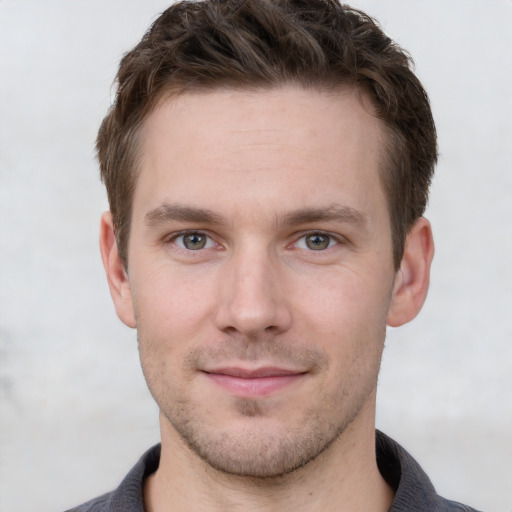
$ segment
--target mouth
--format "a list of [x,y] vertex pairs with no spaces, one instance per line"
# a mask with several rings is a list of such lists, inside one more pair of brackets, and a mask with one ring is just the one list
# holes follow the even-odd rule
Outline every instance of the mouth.
[[262,367],[254,369],[246,369],[235,367],[229,367],[225,368],[218,368],[202,372],[215,384],[234,396],[245,398],[255,398],[268,396],[274,394],[295,383],[301,380],[305,377],[307,372],[274,367]]

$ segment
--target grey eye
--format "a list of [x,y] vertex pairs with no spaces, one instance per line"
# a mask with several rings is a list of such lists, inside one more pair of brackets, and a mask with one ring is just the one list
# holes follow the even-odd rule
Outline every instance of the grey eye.
[[331,241],[329,236],[322,234],[316,233],[318,234],[313,234],[305,236],[305,242],[307,247],[312,250],[321,250],[325,249],[329,247]]
[[187,249],[192,250],[199,250],[205,248],[207,241],[207,236],[197,233],[193,233],[191,234],[185,235],[181,237],[183,246]]

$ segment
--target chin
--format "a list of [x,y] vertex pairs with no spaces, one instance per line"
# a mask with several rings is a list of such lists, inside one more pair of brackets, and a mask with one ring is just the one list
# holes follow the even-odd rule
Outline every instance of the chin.
[[205,422],[185,420],[183,416],[166,417],[167,422],[191,451],[210,467],[225,474],[241,477],[261,479],[279,479],[309,464],[329,448],[343,433],[352,422],[356,415],[331,421],[312,410],[291,422],[289,417],[279,420],[266,415],[263,406],[255,400],[238,400],[236,404],[237,417],[224,420],[224,425],[216,425]]

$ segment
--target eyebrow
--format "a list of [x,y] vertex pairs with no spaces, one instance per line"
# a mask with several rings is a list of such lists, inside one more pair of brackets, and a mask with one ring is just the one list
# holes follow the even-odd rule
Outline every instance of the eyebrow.
[[145,216],[144,220],[146,225],[150,226],[157,226],[170,221],[179,221],[210,224],[217,225],[225,225],[226,221],[223,217],[208,209],[192,207],[176,204],[163,203],[159,206],[149,211]]
[[365,215],[359,211],[351,207],[337,204],[333,204],[324,208],[307,208],[301,209],[285,214],[282,219],[279,219],[280,223],[291,225],[295,225],[306,224],[321,221],[337,221],[355,225],[361,227],[365,227],[367,223],[367,219]]
[[[287,213],[277,215],[276,220],[276,225],[283,225],[294,226],[322,221],[336,221],[355,225],[361,227],[365,227],[367,223],[366,217],[359,211],[351,207],[337,204],[333,204],[326,207],[316,208],[306,208],[300,209]],[[151,227],[155,227],[171,221],[177,221],[224,226],[228,224],[227,220],[222,216],[209,209],[199,208],[176,204],[164,203],[149,211],[144,218],[145,224]]]

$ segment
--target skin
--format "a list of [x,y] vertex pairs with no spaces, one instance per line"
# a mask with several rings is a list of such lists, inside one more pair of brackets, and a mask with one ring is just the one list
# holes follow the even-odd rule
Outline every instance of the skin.
[[109,212],[102,217],[101,250],[117,314],[125,324],[137,328],[142,366],[149,387],[161,411],[162,456],[159,469],[146,483],[145,500],[148,511],[182,510],[194,503],[194,510],[313,510],[388,511],[393,494],[376,467],[374,439],[376,385],[387,325],[398,326],[412,319],[420,310],[427,292],[433,245],[429,222],[419,218],[408,236],[402,265],[397,272],[393,265],[390,222],[380,178],[384,130],[363,96],[355,91],[329,93],[286,86],[278,90],[246,91],[221,90],[166,99],[148,116],[143,127],[141,166],[134,197],[127,270],[119,258]]

